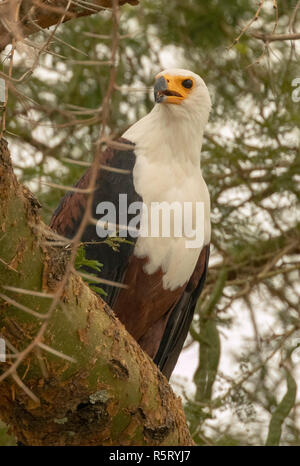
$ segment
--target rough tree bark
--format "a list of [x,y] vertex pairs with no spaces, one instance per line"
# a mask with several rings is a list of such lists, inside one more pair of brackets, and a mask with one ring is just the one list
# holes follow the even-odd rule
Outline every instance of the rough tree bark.
[[[48,319],[43,318],[52,300],[44,296],[30,295],[10,290],[6,286],[11,286],[53,295],[63,275],[68,258],[61,249],[45,244],[47,229],[38,215],[38,204],[28,189],[18,183],[12,168],[7,144],[3,138],[0,142],[0,294],[0,333],[12,350],[23,351],[31,344],[43,324],[47,326],[41,343],[75,359],[75,363],[48,352],[46,347],[35,345],[14,372],[0,383],[0,416],[11,428],[18,440],[27,445],[193,445],[192,440],[189,433],[180,401],[173,393],[167,381],[101,299],[93,293],[75,272],[70,275],[59,305]],[[16,359],[8,359],[6,363],[0,363],[0,375],[11,368]],[[22,383],[32,392],[32,397],[21,388]],[[27,307],[38,314],[34,316],[25,311]]]
[[[64,15],[63,22],[76,18],[93,14],[103,8],[108,8],[112,6],[112,0],[90,0],[89,6],[82,6],[76,2],[68,4],[68,0],[28,0],[24,1],[20,0],[10,0],[0,3],[0,52],[10,43],[13,37],[17,39],[23,38],[28,36],[39,30],[36,24],[40,27],[47,28],[59,22]],[[129,4],[134,5],[138,4],[138,0],[119,0],[119,5]],[[68,6],[67,12],[64,14],[66,6]]]

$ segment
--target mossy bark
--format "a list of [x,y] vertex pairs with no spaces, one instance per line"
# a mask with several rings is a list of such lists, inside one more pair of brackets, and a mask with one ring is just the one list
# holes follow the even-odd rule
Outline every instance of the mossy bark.
[[[32,391],[39,401],[32,400],[10,375],[0,383],[0,416],[10,427],[17,439],[26,445],[193,445],[179,398],[174,395],[167,381],[102,300],[90,290],[77,274],[71,273],[59,304],[48,320],[31,315],[3,299],[0,300],[0,333],[18,352],[26,349],[46,321],[47,325],[42,343],[73,358],[77,361],[71,362],[39,348],[39,352],[34,348],[18,366],[17,373],[24,384]],[[0,143],[0,188],[1,192],[0,213],[0,293],[42,315],[47,313],[51,302],[49,298],[13,292],[4,287],[12,286],[24,289],[53,294],[63,274],[67,260],[66,254],[53,247],[44,246],[44,235],[41,231],[42,223],[38,214],[38,204],[30,192],[17,182],[12,169],[7,143],[2,139]],[[0,376],[16,361],[7,359],[7,363],[0,363]]]

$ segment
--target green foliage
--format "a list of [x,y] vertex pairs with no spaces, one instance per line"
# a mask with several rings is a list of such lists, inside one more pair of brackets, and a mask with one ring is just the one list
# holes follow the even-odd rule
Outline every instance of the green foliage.
[[[76,270],[81,271],[87,268],[95,271],[100,272],[103,265],[96,260],[87,259],[85,256],[85,249],[83,244],[78,248],[74,264]],[[90,273],[91,278],[84,277],[84,281],[89,284],[91,289],[97,293],[101,295],[106,296],[107,293],[100,287],[93,284],[96,281],[92,279],[93,275],[97,280],[97,275]]]
[[85,250],[83,245],[81,245],[78,249],[74,264],[76,269],[79,270],[83,268],[84,267],[88,267],[93,270],[100,272],[103,265],[96,260],[87,259],[85,256]]

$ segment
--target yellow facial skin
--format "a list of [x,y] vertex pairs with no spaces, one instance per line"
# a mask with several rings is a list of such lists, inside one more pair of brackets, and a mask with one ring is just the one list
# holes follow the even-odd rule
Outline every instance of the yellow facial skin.
[[[190,93],[193,89],[195,85],[195,81],[193,77],[189,76],[177,76],[164,74],[162,75],[158,75],[154,78],[164,77],[167,83],[167,91],[163,91],[164,98],[161,103],[180,104]],[[185,87],[182,83],[188,80],[192,82],[192,86],[189,88]],[[168,94],[170,93],[175,93],[172,95]]]

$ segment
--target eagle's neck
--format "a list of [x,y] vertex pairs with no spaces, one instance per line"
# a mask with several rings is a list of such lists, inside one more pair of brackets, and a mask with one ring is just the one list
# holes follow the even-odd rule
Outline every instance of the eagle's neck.
[[200,167],[200,158],[204,129],[207,119],[206,115],[200,113],[190,112],[188,108],[177,105],[172,105],[156,104],[151,112],[128,129],[123,136],[136,144],[136,154],[141,153],[154,162],[158,159],[162,162],[180,163],[185,168]]

